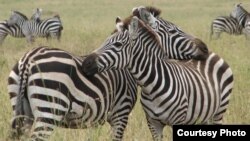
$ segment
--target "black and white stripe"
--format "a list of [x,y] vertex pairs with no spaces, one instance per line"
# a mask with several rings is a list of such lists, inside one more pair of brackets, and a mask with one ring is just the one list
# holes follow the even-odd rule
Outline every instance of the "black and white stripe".
[[160,41],[167,56],[171,59],[189,59],[191,58],[195,59],[200,60],[205,59],[208,54],[208,49],[206,45],[202,40],[198,39],[198,38],[186,33],[183,31],[176,25],[160,17],[159,16],[161,12],[160,10],[154,7],[147,7],[141,6],[133,9],[133,16],[136,16],[142,20],[152,28],[156,33],[159,37]]
[[11,134],[19,136],[30,130],[30,140],[47,140],[52,133],[54,128],[57,126],[68,128],[84,128],[98,124],[102,124],[106,121],[108,121],[112,128],[112,139],[117,141],[122,140],[123,134],[127,124],[129,114],[134,106],[137,98],[136,96],[137,88],[136,82],[127,70],[109,71],[97,74],[92,77],[86,77],[82,70],[82,62],[85,58],[76,56],[62,50],[45,47],[40,47],[28,51],[19,61],[14,67],[10,73],[8,81],[8,90],[10,97],[13,110],[12,128],[14,132]]
[[154,140],[162,140],[162,132],[165,125],[186,124],[193,124],[198,123],[203,124],[211,121],[212,123],[221,124],[223,116],[227,108],[233,85],[233,76],[232,71],[226,62],[214,53],[209,54],[208,58],[204,60],[193,60],[179,61],[170,59],[166,59],[166,55],[158,39],[158,35],[136,17],[134,17],[131,22],[128,30],[120,31],[112,35],[104,42],[102,46],[87,57],[83,62],[84,72],[89,75],[111,69],[122,69],[127,68],[142,88],[141,102],[147,118],[148,124],[153,136]]
[[0,45],[2,45],[5,38],[9,35],[13,37],[19,38],[23,38],[24,37],[24,33],[23,35],[22,31],[19,26],[15,25],[9,26],[7,23],[7,21],[4,21],[0,22]]
[[15,11],[13,11],[11,15],[9,20],[7,21],[8,25],[13,25],[15,24],[19,26],[20,27],[28,42],[33,42],[35,37],[50,37],[55,38],[58,40],[60,40],[61,34],[61,32],[63,28],[62,23],[60,19],[59,15],[54,16],[54,17],[37,22],[36,20],[28,20],[24,15],[19,12]]

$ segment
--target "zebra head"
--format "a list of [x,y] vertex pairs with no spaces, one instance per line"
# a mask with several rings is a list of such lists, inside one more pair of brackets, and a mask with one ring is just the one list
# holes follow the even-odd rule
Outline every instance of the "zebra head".
[[237,3],[234,7],[234,8],[231,13],[230,16],[236,19],[237,19],[237,20],[242,27],[246,26],[245,25],[245,23],[249,14],[248,11],[243,8],[243,5],[242,7],[240,2],[238,5]]
[[[97,49],[87,57],[84,61],[82,65],[83,67],[83,71],[88,75],[92,75],[98,72],[102,72],[104,70],[108,70],[112,68],[116,68],[113,66],[119,66],[124,68],[128,63],[129,54],[127,49],[130,44],[130,39],[128,30],[123,28],[123,24],[122,26],[120,22],[121,21],[119,17],[117,18],[116,19],[116,31],[109,37],[104,42],[101,46],[101,47]],[[126,58],[122,61],[121,58]]]
[[[153,31],[149,32],[150,28],[146,25],[139,19],[136,17],[131,18],[127,29],[120,31],[114,33],[109,37],[104,42],[101,47],[96,50],[85,59],[83,63],[83,71],[88,75],[92,75],[96,73],[112,69],[122,69],[126,68],[130,70],[133,70],[137,63],[144,61],[145,55],[150,56],[156,56],[162,58],[165,56],[163,52],[161,47],[157,48],[160,50],[155,51],[150,44],[159,44],[159,40],[157,35]],[[149,60],[154,60],[153,58]]]
[[36,21],[36,22],[40,22],[42,20],[40,18],[42,14],[42,9],[40,8],[36,8],[33,13],[33,14],[30,19]]
[[9,19],[8,21],[7,19],[7,24],[10,26],[17,24],[21,25],[24,21],[28,20],[28,18],[23,14],[17,11],[11,11],[11,15]]
[[149,7],[139,6],[141,7],[137,7],[132,10],[133,14],[133,16],[136,16],[142,20],[152,28],[158,35],[164,51],[167,56],[172,59],[189,59],[193,58],[194,59],[201,60],[206,59],[209,53],[206,44],[201,40],[183,32],[181,29],[172,23],[164,20],[165,19],[159,18],[159,16],[161,12],[159,9],[153,7]]

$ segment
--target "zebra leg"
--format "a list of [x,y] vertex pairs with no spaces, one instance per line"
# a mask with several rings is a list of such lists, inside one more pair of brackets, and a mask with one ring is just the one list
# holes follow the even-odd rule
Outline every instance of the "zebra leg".
[[220,36],[221,32],[214,32],[213,36],[211,38],[216,40],[220,38]]
[[149,128],[154,141],[162,141],[163,137],[163,129],[165,125],[163,125],[160,121],[153,119],[146,115],[148,126]]
[[8,34],[4,35],[1,34],[0,37],[0,47],[2,45],[4,40]]
[[[64,118],[66,114],[68,109],[60,109],[60,110],[55,107],[58,106],[54,103],[52,103],[45,101],[40,101],[31,95],[30,101],[30,105],[31,105],[34,117],[35,120],[34,120],[32,128],[30,133],[30,137],[32,141],[39,141],[48,140],[48,139],[53,132],[54,128],[57,126],[61,126],[62,124],[63,118]],[[48,107],[48,105],[55,106],[53,107]]]
[[109,124],[111,125],[112,131],[112,140],[115,141],[121,141],[123,137],[125,128],[126,128],[128,121],[128,114],[126,115],[122,117],[121,117],[117,115],[114,116],[116,117],[112,117],[110,121],[108,119]]
[[26,41],[29,43],[33,43],[35,41],[34,36],[30,35],[26,36]]

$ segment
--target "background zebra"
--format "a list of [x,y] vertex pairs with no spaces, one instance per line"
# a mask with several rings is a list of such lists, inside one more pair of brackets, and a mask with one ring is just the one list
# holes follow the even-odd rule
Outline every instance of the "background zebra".
[[26,133],[31,130],[30,136],[32,140],[46,140],[51,134],[56,125],[67,128],[84,128],[98,124],[102,124],[107,120],[112,128],[113,134],[113,140],[121,140],[128,121],[128,116],[135,104],[137,97],[136,98],[137,87],[136,83],[130,74],[127,70],[110,71],[98,74],[92,77],[86,77],[81,70],[84,57],[78,57],[62,50],[43,47],[35,48],[27,52],[14,67],[10,73],[8,81],[8,92],[10,96],[13,112],[12,127],[14,132],[11,134],[19,136]]
[[[142,88],[142,93],[141,102],[147,118],[148,124],[153,136],[154,140],[162,140],[162,132],[165,125],[184,124],[205,123],[211,120],[214,123],[221,123],[222,118],[228,106],[229,98],[233,85],[233,78],[232,71],[226,63],[221,58],[215,57],[216,59],[213,70],[208,70],[208,66],[210,62],[211,56],[217,56],[213,53],[204,61],[196,60],[180,61],[167,59],[164,51],[160,43],[157,35],[141,21],[135,17],[132,20],[128,30],[118,32],[108,38],[99,49],[96,50],[84,60],[83,65],[84,63],[83,69],[86,74],[91,75],[106,70],[127,68]],[[211,82],[210,79],[218,79],[218,81]]]
[[25,36],[24,35],[19,27],[20,26],[15,25],[9,26],[7,23],[7,21],[4,21],[0,22],[0,44],[1,46],[4,40],[7,36],[8,34],[14,37],[20,38]]
[[250,40],[250,27],[249,29],[250,23],[250,15],[248,11],[244,9],[241,5],[241,2],[240,4],[236,4],[234,9],[233,10],[230,15],[237,20],[240,25],[244,28],[243,31],[244,35],[245,33],[246,38]]
[[236,19],[230,16],[222,16],[218,17],[212,21],[210,35],[210,39],[218,39],[220,38],[220,34],[223,32],[225,32],[229,34],[240,35],[242,34],[243,28]]
[[46,37],[46,38],[50,37],[55,38],[58,40],[60,40],[61,34],[61,32],[63,28],[62,23],[58,14],[53,17],[48,19],[43,20],[39,22],[32,20],[28,20],[24,15],[19,12],[15,11],[13,11],[8,21],[7,20],[8,25],[12,25],[17,24],[21,29],[26,38],[27,42],[34,42],[34,38],[37,37]]
[[[9,25],[8,26],[7,21],[4,21],[0,22],[0,44],[1,46],[4,40],[7,36],[8,34],[12,36],[13,37],[19,38],[23,38],[25,37],[23,33],[22,32],[22,31],[19,26],[15,24],[13,25]],[[40,20],[40,16],[41,16],[42,9],[37,8],[31,17],[31,20],[33,20],[37,22],[41,21]],[[29,19],[23,14],[17,11],[15,11],[19,13],[24,16],[22,17],[25,18],[27,20]]]

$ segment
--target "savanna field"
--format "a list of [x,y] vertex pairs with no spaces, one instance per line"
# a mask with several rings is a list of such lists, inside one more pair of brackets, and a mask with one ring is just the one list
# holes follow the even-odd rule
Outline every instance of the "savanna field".
[[[63,23],[63,28],[61,42],[54,40],[47,41],[45,38],[38,38],[34,44],[27,44],[25,38],[15,38],[8,35],[0,49],[0,141],[7,140],[12,112],[9,97],[7,91],[7,79],[10,71],[15,64],[25,52],[35,47],[42,46],[46,46],[59,48],[80,56],[85,55],[89,53],[100,46],[105,39],[111,34],[115,27],[115,18],[118,16],[124,18],[130,15],[133,7],[142,5],[149,6],[154,6],[162,10],[161,17],[176,24],[184,31],[203,40],[207,45],[210,50],[218,54],[229,64],[233,71],[235,81],[229,107],[224,117],[224,124],[250,124],[250,55],[250,41],[247,42],[244,36],[235,36],[226,34],[222,34],[221,38],[217,40],[209,40],[211,21],[218,16],[224,15],[228,16],[233,8],[234,4],[241,2],[246,9],[250,12],[250,4],[249,0],[187,0],[140,0],[136,1],[130,0],[119,1],[109,0],[102,1],[96,0],[43,0],[39,1],[23,0],[22,1],[16,0],[9,1],[5,0],[0,0],[0,21],[8,19],[12,10],[16,10],[21,12],[30,17],[35,8],[42,8],[43,12],[42,19],[50,17],[56,14],[59,14]],[[92,141],[106,141],[110,140],[110,128],[108,122],[102,126],[88,129],[67,129],[57,128],[51,137],[49,141],[85,141],[89,139]],[[129,122],[124,135],[124,141],[151,141],[152,137],[146,123],[145,117],[138,99],[138,101],[130,117]],[[166,127],[164,130],[164,140],[171,139],[171,129]]]

